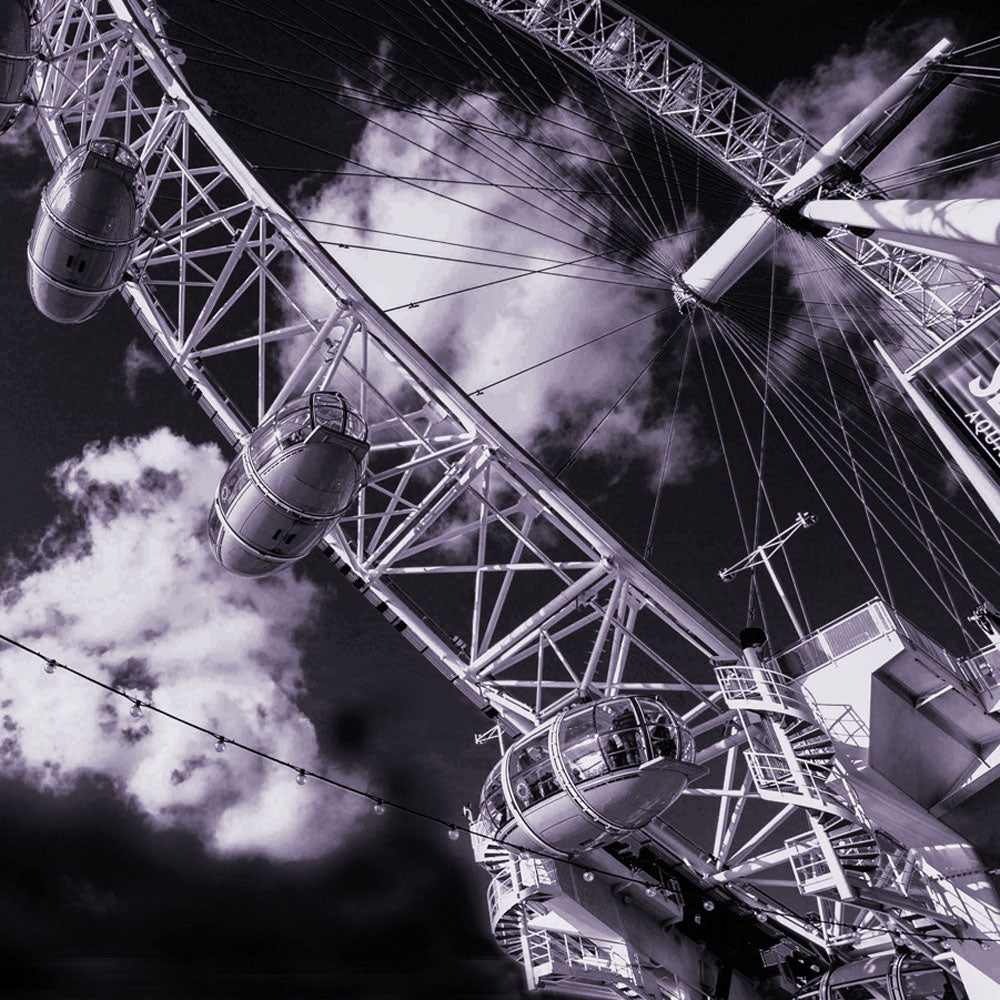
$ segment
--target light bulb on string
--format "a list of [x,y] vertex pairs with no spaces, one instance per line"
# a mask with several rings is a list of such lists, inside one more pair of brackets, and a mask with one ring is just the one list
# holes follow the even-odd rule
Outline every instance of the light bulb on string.
[[[54,673],[58,667],[63,667],[81,679],[102,688],[107,692],[123,697],[131,702],[130,715],[137,720],[143,716],[143,709],[147,708],[168,719],[213,738],[216,752],[223,752],[227,743],[232,741],[207,729],[195,722],[127,695],[125,691],[111,687],[100,680],[72,667],[68,667],[27,646],[21,647],[43,660],[45,673]],[[370,793],[336,780],[295,767],[288,762],[279,760],[252,746],[234,743],[241,750],[289,768],[296,772],[296,784],[305,785],[307,776],[314,776],[322,783],[331,784],[369,799],[376,815],[383,815],[387,808],[382,799],[374,797]],[[638,884],[651,899],[663,891],[672,899],[676,890],[669,886],[646,883],[643,879],[632,878],[626,880]],[[419,813],[425,818],[447,826],[448,839],[458,842],[462,831],[453,823],[449,824],[441,818]],[[504,841],[487,834],[466,830],[482,841],[493,841],[505,847]],[[596,876],[593,870],[587,868],[582,870],[580,878],[587,883],[594,883]],[[708,912],[714,911],[716,904],[708,898],[701,901],[702,910]],[[755,915],[758,922],[769,923],[768,914],[758,911]],[[984,948],[989,948],[1000,939],[980,939]],[[0,634],[0,640],[19,646],[22,645]],[[696,924],[702,923],[701,914],[694,914],[692,918]],[[463,810],[471,822],[471,805]],[[811,923],[818,923],[818,917],[809,916]],[[614,878],[611,873],[602,871],[603,876]],[[989,874],[998,873],[1000,869],[990,869]],[[630,865],[630,870],[635,873],[640,870]],[[527,851],[532,855],[539,852]],[[576,862],[577,868],[583,868]]]
[[710,899],[705,899],[702,903],[703,909],[707,912],[712,912],[715,908],[715,903]]
[[767,923],[768,919],[767,914],[763,912],[757,912],[756,917],[757,921],[761,923]]

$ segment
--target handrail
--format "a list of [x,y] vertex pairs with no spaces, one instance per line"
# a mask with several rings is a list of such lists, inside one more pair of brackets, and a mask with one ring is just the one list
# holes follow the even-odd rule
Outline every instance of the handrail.
[[728,706],[735,707],[737,702],[771,705],[811,718],[812,714],[801,693],[791,682],[787,674],[773,667],[738,664],[716,667],[714,672]]
[[746,750],[745,756],[759,790],[770,790],[803,794],[807,790],[815,792],[813,798],[826,804],[831,795],[825,787],[830,774],[829,769],[804,759],[796,758],[794,768],[785,754]]
[[558,961],[567,965],[591,971],[607,971],[635,985],[638,981],[637,971],[631,959],[631,952],[623,942],[601,940],[578,934],[536,928],[528,930],[527,939],[528,951],[533,967]]
[[791,646],[775,654],[772,661],[780,667],[787,665],[796,674],[806,674],[826,666],[881,638],[895,634],[910,646],[927,657],[959,683],[963,689],[981,690],[982,679],[970,662],[972,658],[959,659],[919,628],[880,599],[876,597],[810,634]]
[[959,659],[959,663],[967,674],[972,684],[979,693],[984,693],[1000,688],[1000,648],[990,645],[968,656]]

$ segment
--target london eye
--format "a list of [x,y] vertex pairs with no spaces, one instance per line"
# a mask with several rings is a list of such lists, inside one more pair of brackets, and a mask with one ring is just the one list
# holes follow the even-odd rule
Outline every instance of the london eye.
[[[481,714],[477,756],[493,755],[471,803],[442,820],[486,869],[488,922],[497,941],[541,995],[665,998],[989,998],[1000,977],[994,773],[1000,740],[998,570],[1000,201],[990,195],[998,154],[979,105],[996,87],[996,42],[910,32],[879,79],[805,125],[715,68],[659,26],[607,0],[515,0],[268,6],[225,0],[200,9],[127,0],[11,1],[5,54],[12,137],[35,129],[51,165],[27,243],[30,293],[60,351],[85,355],[108,330],[115,292],[130,307],[132,372],[171,371],[223,451],[228,465],[204,498],[202,545],[217,572],[242,578],[228,604],[267,602],[277,622],[308,580],[341,579],[366,598],[408,664],[416,653]],[[99,686],[101,712],[117,695],[132,701],[129,744],[151,714],[171,715],[218,755],[173,745],[142,780],[180,786],[246,750],[324,782],[307,725],[286,738],[263,716],[242,736],[247,704],[158,691],[156,659],[116,670],[102,641],[75,637],[66,653],[44,648],[67,632],[57,603],[23,603],[43,571],[28,560],[13,566],[7,588],[16,655],[44,652]],[[84,559],[127,501],[77,470],[59,488],[91,505],[90,541],[76,549],[48,535],[60,559]],[[344,776],[331,782],[375,804],[442,816],[403,793],[383,795]],[[13,693],[11,772],[22,777],[50,766],[33,761]],[[183,829],[203,831],[164,793],[148,811]],[[286,706],[305,704],[298,682],[266,667]],[[161,551],[134,548],[154,590]],[[164,496],[174,488],[151,460],[142,472]],[[397,683],[385,652],[371,658],[387,690]]]

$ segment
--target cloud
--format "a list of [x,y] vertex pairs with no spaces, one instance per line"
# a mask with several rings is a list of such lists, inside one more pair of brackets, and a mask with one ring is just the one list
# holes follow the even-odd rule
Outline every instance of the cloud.
[[[18,204],[37,202],[44,186],[51,176],[49,168],[44,163],[44,149],[35,124],[36,112],[32,109],[25,109],[15,120],[11,127],[0,138],[0,188],[4,197]],[[31,173],[26,172],[26,165],[30,162]]]
[[[860,49],[842,46],[827,60],[817,65],[809,77],[781,82],[770,95],[769,102],[824,143],[943,38],[954,38],[954,25],[945,19],[924,20],[903,28],[883,24],[873,28]],[[866,171],[869,176],[876,177],[915,165],[933,157],[954,133],[960,109],[967,97],[951,87],[936,98],[874,161]]]
[[130,341],[126,348],[122,367],[127,399],[134,405],[138,400],[138,389],[141,378],[146,374],[162,375],[163,365],[159,358],[143,349],[136,341]]
[[[37,545],[9,561],[2,597],[5,632],[120,689],[239,741],[320,773],[330,764],[320,759],[314,727],[299,705],[305,687],[295,633],[309,626],[318,610],[315,586],[288,573],[266,582],[232,577],[216,564],[204,540],[205,511],[225,465],[216,446],[194,446],[163,428],[146,437],[90,446],[55,470],[52,481],[65,509]],[[212,739],[149,712],[133,720],[127,701],[59,671],[47,676],[38,661],[17,650],[0,652],[0,714],[4,726],[0,768],[38,787],[64,792],[91,772],[108,776],[119,791],[158,826],[183,828],[198,833],[210,849],[222,855],[261,854],[276,859],[317,858],[340,844],[350,831],[360,805],[314,780],[299,788],[290,771],[232,748],[217,754]]]
[[[770,102],[825,142],[941,39],[957,37],[955,25],[946,19],[932,19],[901,27],[883,23],[874,27],[859,48],[841,47],[807,77],[781,82],[770,95]],[[848,268],[833,267],[833,260],[814,250],[814,241],[791,233],[778,244],[776,259],[792,290],[802,301],[802,307],[785,306],[790,316],[808,328],[810,315],[819,325],[812,330],[820,341],[839,340],[837,328],[856,329],[890,344],[901,337],[895,303],[865,287]],[[951,86],[936,97],[864,171],[876,183],[884,176],[890,197],[962,197],[985,193],[996,181],[995,167],[968,174],[919,179],[901,188],[891,175],[954,151],[955,144],[968,144],[968,93]],[[798,362],[801,349],[793,343],[789,345],[791,361]]]
[[[809,131],[824,143],[942,38],[956,40],[960,32],[952,21],[940,18],[920,21],[902,28],[883,25],[874,27],[858,50],[843,45],[832,57],[817,66],[809,77],[784,81],[770,94],[770,102]],[[892,177],[894,173],[977,144],[968,137],[982,130],[971,115],[977,101],[976,93],[951,85],[938,95],[864,172],[878,184],[883,177],[890,197],[945,198],[995,197],[1000,171],[996,163],[934,176],[918,175],[910,182]]]
[[[381,177],[357,177],[354,165],[331,184],[300,186],[293,194],[293,207],[321,239],[351,245],[332,249],[337,260],[383,309],[395,309],[393,319],[469,393],[646,315],[651,319],[486,390],[475,399],[514,438],[531,449],[557,440],[570,447],[609,409],[677,319],[662,266],[686,258],[692,242],[687,232],[659,231],[652,242],[630,230],[619,208],[583,192],[610,187],[608,172],[594,163],[616,155],[582,118],[556,103],[529,120],[517,116],[496,95],[479,93],[424,107],[420,113],[383,111],[371,118],[350,153],[367,170],[423,180],[409,184]],[[588,445],[587,454],[624,455],[657,471],[670,421],[661,404],[662,386],[645,376]],[[708,452],[696,443],[696,420],[682,412],[674,424],[675,454],[667,479],[681,481]],[[330,308],[324,290],[302,273],[298,288],[315,316]],[[510,268],[540,269],[585,257],[581,264],[523,278]],[[524,175],[541,185],[573,191],[552,198],[530,189]],[[633,244],[627,259],[605,254],[620,239]],[[490,281],[496,284],[460,294],[448,294]],[[681,220],[678,229],[692,228],[697,220]],[[416,238],[408,239],[375,234],[375,230]],[[457,258],[444,261],[419,254]]]
[[19,112],[9,129],[5,132],[0,140],[5,156],[13,156],[24,158],[31,156],[36,156],[44,151],[40,136],[36,128],[37,110],[28,107]]

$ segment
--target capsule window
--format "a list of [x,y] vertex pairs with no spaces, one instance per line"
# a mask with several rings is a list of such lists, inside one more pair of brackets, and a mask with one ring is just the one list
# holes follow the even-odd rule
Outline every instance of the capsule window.
[[492,771],[484,787],[481,802],[481,812],[487,816],[495,829],[499,829],[507,824],[510,819],[503,791],[500,775],[500,768],[498,764]]
[[562,756],[575,782],[581,782],[607,773],[610,768],[605,749],[597,735],[593,709],[589,708],[567,718],[563,724],[560,740]]
[[671,718],[666,713],[658,712],[651,712],[647,710],[648,733],[653,756],[675,759],[679,757],[676,728]]
[[814,984],[806,988],[805,992],[796,993],[794,1000],[821,1000],[821,992],[818,984]]
[[260,472],[280,451],[298,444],[308,436],[308,422],[309,416],[308,407],[288,414],[282,414],[257,428],[253,433],[248,446],[251,465]]
[[[610,732],[602,732],[600,737],[605,756],[612,771],[638,766],[645,758],[642,736],[632,705],[628,702],[620,702],[602,707],[603,711],[599,711],[599,730],[610,722]],[[607,722],[600,716],[607,716]]]
[[597,743],[596,735],[593,730],[593,709],[589,708],[570,716],[562,723],[560,733],[560,753],[575,783],[606,771],[606,766]]
[[328,400],[320,403],[314,400],[313,407],[315,425],[324,427],[338,433],[343,433],[345,429],[345,409],[342,400]]
[[301,443],[306,439],[308,432],[304,427],[293,431],[280,441],[280,447],[286,447]]
[[671,712],[658,702],[650,699],[639,699],[638,703],[646,722],[646,732],[653,758],[663,757],[688,762],[694,762],[696,755],[694,740],[686,726]]
[[904,1000],[937,1000],[941,998],[948,1000],[955,997],[950,980],[944,970],[940,968],[926,969],[906,969],[905,965],[901,977]]
[[222,522],[217,509],[213,503],[208,522],[208,534],[210,542],[217,555],[218,555],[221,549],[223,530]]
[[884,980],[880,982],[845,984],[841,986],[834,986],[831,991],[831,1000],[891,1000],[888,987]]
[[555,794],[558,790],[546,745],[547,733],[541,733],[513,752],[511,776],[511,786],[518,801],[522,808],[527,808]]
[[66,263],[66,267],[72,269],[74,265],[74,259],[75,259],[73,255],[68,255]]
[[221,508],[224,514],[229,510],[246,481],[246,476],[241,456],[237,456],[227,470],[220,484],[218,494]]

